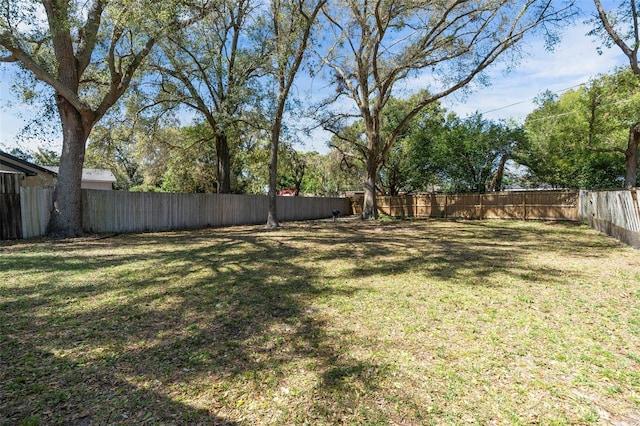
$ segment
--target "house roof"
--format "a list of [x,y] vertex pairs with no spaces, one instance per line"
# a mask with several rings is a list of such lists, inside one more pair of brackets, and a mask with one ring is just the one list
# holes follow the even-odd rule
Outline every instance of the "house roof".
[[32,169],[34,169],[40,172],[52,175],[56,173],[43,167],[24,160],[0,150],[0,164],[10,167],[20,172],[25,173],[26,176],[34,176],[38,174]]
[[[116,178],[110,170],[104,169],[93,169],[83,168],[82,173],[82,181],[87,182],[116,182]],[[49,166],[42,166],[46,169],[56,174],[59,172],[59,167]]]
[[[59,167],[49,166],[40,166],[19,158],[0,150],[0,165],[4,165],[23,173],[27,176],[35,176],[39,173],[43,173],[55,176],[59,173]],[[82,177],[82,181],[87,182],[108,182],[112,183],[116,182],[116,178],[110,170],[104,169],[93,169],[83,168]]]

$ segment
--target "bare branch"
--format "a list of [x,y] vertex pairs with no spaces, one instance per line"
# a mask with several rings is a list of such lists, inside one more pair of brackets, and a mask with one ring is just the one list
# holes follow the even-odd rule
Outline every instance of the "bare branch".
[[594,0],[594,3],[597,9],[599,18],[602,24],[604,29],[611,39],[622,51],[629,60],[630,61],[630,65],[636,75],[640,75],[640,67],[638,64],[638,49],[640,45],[637,10],[635,6],[635,1],[631,0],[632,13],[634,28],[634,48],[630,47],[622,38],[613,25],[602,5],[601,0]]

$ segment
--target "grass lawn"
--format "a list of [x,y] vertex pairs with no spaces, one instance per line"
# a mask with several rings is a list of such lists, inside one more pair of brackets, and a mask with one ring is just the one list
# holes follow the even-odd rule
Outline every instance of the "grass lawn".
[[393,221],[364,222],[349,220],[338,222],[293,223],[271,232],[260,226],[56,241],[0,242],[0,425],[68,424],[77,425],[126,424],[324,425],[533,424],[638,424],[640,420],[640,253],[581,225],[510,221]]

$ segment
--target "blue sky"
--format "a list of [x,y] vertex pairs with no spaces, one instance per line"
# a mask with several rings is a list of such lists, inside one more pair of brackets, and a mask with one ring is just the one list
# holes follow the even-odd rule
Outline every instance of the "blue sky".
[[[618,66],[628,66],[628,58],[616,47],[609,49],[603,48],[601,55],[596,52],[599,45],[594,38],[586,35],[592,27],[582,22],[584,18],[579,18],[579,22],[564,29],[561,40],[551,52],[546,50],[543,41],[539,39],[525,40],[524,50],[525,54],[518,66],[508,72],[504,71],[506,66],[497,64],[487,72],[491,85],[481,87],[471,86],[472,92],[468,95],[455,94],[441,100],[442,105],[462,117],[478,112],[482,113],[484,118],[493,120],[512,119],[523,124],[525,117],[535,109],[534,98],[547,90],[560,94],[570,88],[576,88],[599,74],[611,72]],[[303,150],[327,151],[325,141],[331,136],[318,130],[312,139],[306,141]],[[415,87],[416,91],[425,85],[418,76],[414,81],[408,82],[405,86],[409,88]],[[582,5],[593,4],[585,0]]]
[[586,35],[590,29],[589,25],[582,24],[565,29],[561,41],[552,52],[546,51],[542,42],[529,42],[526,47],[529,53],[516,69],[506,74],[498,67],[490,72],[492,84],[488,87],[480,88],[464,101],[453,97],[442,102],[445,106],[463,116],[479,111],[487,119],[505,119],[512,118],[522,123],[525,117],[536,108],[532,99],[547,90],[560,94],[566,90],[585,83],[599,74],[613,71],[616,67],[628,65],[628,60],[617,47],[609,49],[605,48],[600,56],[595,49],[599,46],[593,38]]
[[[592,37],[586,35],[590,28],[587,24],[579,24],[565,29],[562,39],[553,52],[546,51],[541,40],[530,40],[524,48],[528,54],[515,69],[506,74],[499,65],[489,71],[491,86],[476,88],[474,92],[463,99],[455,95],[441,101],[443,105],[463,117],[479,110],[487,119],[506,119],[513,118],[520,123],[535,107],[532,99],[547,89],[558,93],[585,83],[591,78],[601,73],[611,72],[616,66],[627,65],[626,58],[617,48],[605,49],[600,56],[596,50],[597,44]],[[0,64],[0,148],[17,145],[16,136],[28,118],[38,113],[23,105],[10,93],[13,64]],[[322,132],[315,132],[299,149],[327,152],[326,142],[328,135]],[[38,145],[38,141],[31,141],[26,148],[35,149]],[[583,6],[592,2],[584,0]]]

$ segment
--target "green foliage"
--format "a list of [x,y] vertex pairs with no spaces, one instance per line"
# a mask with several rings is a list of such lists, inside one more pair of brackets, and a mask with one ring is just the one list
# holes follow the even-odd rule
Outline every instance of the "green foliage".
[[326,154],[322,155],[315,152],[305,153],[305,160],[308,166],[302,184],[302,192],[306,194],[312,194],[324,196],[338,196],[348,191],[358,190],[362,187],[363,175],[363,169],[360,167],[356,167],[348,161],[341,152],[334,148]]
[[[396,143],[391,146],[380,168],[378,175],[380,186],[384,192],[390,195],[397,195],[400,191],[426,190],[433,181],[433,174],[421,164],[420,153],[427,149],[443,130],[444,117],[446,110],[440,106],[439,102],[433,102],[423,108],[414,116],[397,137]],[[405,99],[391,98],[386,105],[381,116],[381,139],[386,139],[400,124],[410,112],[428,94],[424,91]]]
[[110,169],[116,178],[115,189],[126,190],[143,183],[142,168],[137,150],[136,140],[142,136],[136,125],[129,120],[125,120],[96,126],[93,131],[88,143],[85,160],[85,166],[91,168]]
[[[524,137],[523,130],[517,125],[507,122],[492,122],[477,114],[462,120],[435,102],[420,110],[397,137],[397,143],[391,146],[378,173],[380,188],[385,194],[396,195],[400,192],[430,191],[436,188],[453,192],[483,192],[487,190],[500,189],[501,183],[497,181],[497,187],[493,189],[493,180],[501,165],[501,160],[507,160],[517,146],[523,143]],[[332,146],[342,154],[344,162],[363,171],[366,163],[366,144],[364,124],[357,120],[332,139]],[[381,116],[380,141],[384,139],[397,128],[398,124],[424,95],[417,94],[406,100],[391,98]]]
[[527,143],[521,146],[516,155],[517,160],[530,169],[530,184],[547,184],[553,187],[580,188],[603,188],[620,187],[624,184],[625,164],[625,151],[631,126],[640,121],[640,84],[635,76],[628,70],[618,70],[614,74],[598,76],[586,87],[566,92],[557,98],[546,96],[539,99],[539,107],[528,116],[525,123]]
[[[395,196],[401,191],[423,190],[433,181],[431,172],[419,162],[426,160],[420,156],[441,132],[443,128],[445,109],[441,107],[438,102],[433,102],[423,108],[416,114],[396,137],[396,143],[389,146],[378,172],[377,181],[382,192]],[[341,157],[340,162],[343,172],[351,173],[354,182],[360,185],[363,181],[367,163],[368,149],[365,126],[362,120],[357,120],[332,137],[331,146]],[[428,94],[421,92],[406,99],[390,98],[380,116],[380,133],[378,150],[381,152],[386,148],[384,143],[397,128],[406,115]]]
[[[422,109],[409,123],[398,138],[398,143],[391,148],[380,170],[380,182],[386,193],[394,195],[401,191],[427,191],[432,189],[437,179],[432,166],[433,162],[430,156],[433,146],[442,136],[444,131],[447,112],[439,103],[435,102]],[[397,122],[402,119],[406,110],[412,107],[419,95],[415,95],[407,100],[392,99],[385,110],[383,120],[384,125],[383,129],[392,129]]]
[[500,177],[495,174],[505,172],[499,168],[505,166],[505,162],[511,155],[513,151],[523,140],[523,133],[521,128],[515,124],[503,121],[495,122],[483,118],[481,114],[477,113],[467,118],[462,119],[454,115],[449,115],[444,125],[444,129],[423,152],[423,165],[436,176],[436,181],[443,190],[450,192],[484,192],[488,190],[499,190],[501,186]]
[[46,166],[60,166],[60,155],[57,151],[50,150],[43,148],[38,148],[33,154],[33,160],[36,164]]
[[208,149],[216,155],[216,182],[218,192],[227,193],[232,191],[232,157],[241,137],[248,127],[264,125],[264,120],[259,115],[261,96],[258,78],[261,74],[265,53],[261,41],[254,38],[255,25],[251,20],[256,14],[257,1],[251,0],[232,1],[220,0],[206,17],[188,28],[184,28],[159,42],[159,48],[153,56],[149,69],[154,76],[149,102],[154,104],[153,113],[160,116],[170,111],[188,110],[197,115],[199,122],[209,127]]
[[238,151],[236,162],[239,168],[237,176],[237,185],[238,191],[247,194],[253,194],[266,195],[269,184],[269,171],[267,165],[269,162],[269,142],[263,137],[259,137],[252,143],[244,145],[243,149]]

